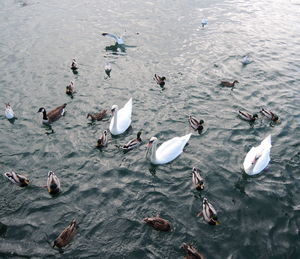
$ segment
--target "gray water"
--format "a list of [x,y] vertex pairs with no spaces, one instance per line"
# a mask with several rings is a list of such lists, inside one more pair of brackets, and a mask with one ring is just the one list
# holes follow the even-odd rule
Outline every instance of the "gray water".
[[[183,242],[191,243],[207,258],[299,258],[299,212],[300,208],[299,183],[299,121],[300,1],[270,1],[220,1],[79,1],[9,1],[0,3],[0,80],[3,114],[0,119],[1,173],[12,170],[30,177],[31,185],[22,189],[0,176],[0,223],[0,258],[183,258],[185,253],[180,247]],[[131,96],[133,100],[132,127],[124,134],[111,138],[108,147],[101,150],[95,148],[97,139],[109,124],[109,116],[103,121],[91,123],[86,119],[87,113],[109,108],[114,104],[123,105]],[[189,133],[193,134],[183,154],[171,163],[154,167],[145,158],[145,145],[150,137],[157,136],[161,143],[173,137]],[[257,146],[268,134],[272,135],[271,161],[267,169],[257,176],[249,177],[243,171],[242,164],[245,156],[252,146]],[[252,125],[237,118],[237,111],[258,112],[263,106],[279,114],[281,124],[273,125],[261,117]],[[62,254],[52,248],[53,241],[70,222],[75,217],[79,224],[76,236]],[[67,102],[66,115],[53,124],[53,135],[42,123],[42,116],[36,112],[43,105],[48,111]],[[211,226],[195,215],[200,211],[203,197],[207,197],[217,210],[221,226]],[[168,233],[157,232],[143,223],[142,218],[158,214],[170,222],[173,230]],[[50,169],[57,174],[62,184],[62,193],[52,198],[44,187]],[[125,154],[115,147],[133,138],[141,128],[143,143],[140,147]],[[200,168],[207,188],[201,192],[194,190],[191,183],[191,170],[193,166]],[[101,36],[102,31],[124,35],[126,46],[125,53],[111,48],[113,39]],[[190,128],[187,119],[189,113],[205,121],[204,131],[199,135]],[[18,117],[12,124],[4,116],[4,105],[9,101]],[[165,90],[160,89],[153,80],[154,73],[167,77]],[[220,80],[236,80],[240,82],[233,90],[219,87]],[[65,87],[70,81],[74,81],[77,92],[73,99],[65,94]],[[78,74],[74,75],[69,67],[73,57],[79,62]],[[111,78],[106,77],[103,65],[109,61],[112,67]],[[243,66],[240,61],[245,54],[254,59],[250,65]],[[208,17],[208,25],[202,29],[201,20]]]

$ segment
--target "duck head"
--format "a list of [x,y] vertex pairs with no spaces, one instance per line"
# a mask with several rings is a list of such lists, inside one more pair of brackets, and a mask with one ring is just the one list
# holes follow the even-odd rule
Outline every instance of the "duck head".
[[258,118],[258,114],[253,114],[253,118],[256,119]]
[[140,140],[141,140],[141,137],[140,137],[142,133],[142,131],[139,131],[137,134],[137,139]]

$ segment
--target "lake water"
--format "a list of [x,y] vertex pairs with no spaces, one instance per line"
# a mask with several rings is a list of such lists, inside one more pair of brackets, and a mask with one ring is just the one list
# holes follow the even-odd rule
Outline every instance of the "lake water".
[[[65,1],[7,0],[0,3],[0,85],[1,89],[0,102],[3,108],[0,126],[0,144],[1,174],[11,170],[29,177],[32,183],[25,189],[12,184],[4,177],[0,177],[0,258],[183,258],[185,254],[180,247],[183,242],[191,243],[207,258],[300,258],[299,226],[300,222],[299,168],[300,162],[299,104],[300,46],[300,4],[299,0],[251,1],[192,0],[136,1]],[[133,100],[132,128],[124,134],[111,138],[108,147],[100,150],[95,147],[97,139],[109,124],[109,116],[103,121],[90,123],[86,117],[87,113],[108,109],[114,104],[123,105],[131,96]],[[145,157],[147,141],[155,135],[161,143],[173,137],[189,133],[193,134],[184,152],[171,163],[154,167]],[[247,176],[243,171],[242,164],[247,152],[270,133],[272,137],[271,162],[265,172],[253,177]],[[62,255],[51,247],[53,241],[75,217],[80,226],[71,244]],[[274,126],[261,116],[253,125],[238,118],[237,111],[258,112],[262,106],[280,115],[281,123]],[[42,123],[42,116],[36,111],[44,106],[48,111],[67,102],[66,115],[53,124],[53,135]],[[221,226],[211,226],[195,215],[200,211],[203,197],[207,197],[217,210]],[[172,223],[172,231],[168,233],[158,232],[143,223],[141,219],[158,214]],[[62,193],[52,198],[44,187],[50,169],[61,179]],[[121,152],[115,145],[124,144],[142,130],[143,145],[127,153]],[[191,170],[194,165],[201,169],[206,188],[201,192],[194,190],[191,181]],[[101,36],[104,31],[123,35],[126,46],[123,52],[113,48],[113,39]],[[199,135],[190,128],[187,118],[189,114],[205,121],[204,131]],[[4,105],[7,101],[11,104],[18,119],[11,123],[4,117]],[[161,90],[152,79],[155,73],[167,77],[165,90]],[[74,80],[77,91],[73,99],[65,94],[65,85]],[[234,89],[219,87],[220,80],[240,81]],[[75,57],[79,65],[78,75],[73,74],[70,68],[71,59]],[[240,63],[243,55],[249,55],[254,61],[245,67]],[[106,62],[111,62],[112,71],[109,79],[103,70]],[[201,27],[201,18],[208,18],[208,26]]]

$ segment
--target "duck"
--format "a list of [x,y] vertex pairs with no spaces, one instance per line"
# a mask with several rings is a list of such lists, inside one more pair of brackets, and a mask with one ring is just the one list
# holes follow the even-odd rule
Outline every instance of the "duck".
[[202,177],[200,175],[200,170],[194,167],[193,166],[192,173],[192,182],[194,186],[197,190],[203,190],[204,188],[204,181]]
[[13,183],[19,186],[20,187],[24,187],[28,186],[29,182],[30,182],[28,178],[27,177],[16,173],[12,171],[13,172],[7,172],[3,175],[7,178]]
[[107,110],[102,110],[101,112],[93,114],[89,113],[87,114],[87,118],[88,118],[90,117],[92,121],[96,121],[95,120],[99,121],[101,120],[106,116]]
[[130,150],[138,146],[142,141],[141,137],[140,137],[142,133],[140,130],[137,134],[137,138],[131,140],[127,143],[125,145],[121,146],[121,149],[126,150]]
[[6,105],[5,103],[5,115],[8,120],[9,118],[9,120],[14,118],[14,114],[13,110],[8,102]]
[[117,35],[109,33],[102,33],[102,36],[107,36],[113,38],[115,40],[116,44],[121,45],[125,44],[124,43],[124,42],[122,38],[117,36]]
[[162,77],[157,75],[156,73],[154,76],[154,79],[156,82],[160,87],[164,87],[166,78],[163,76]]
[[66,86],[66,94],[73,96],[74,93],[76,92],[75,89],[73,81],[72,80],[68,86]]
[[273,121],[274,122],[279,122],[279,117],[277,115],[270,111],[263,108],[262,108],[260,112],[269,119]]
[[167,141],[162,144],[157,148],[158,139],[156,137],[152,137],[149,141],[147,147],[148,147],[147,151],[147,155],[148,153],[151,148],[151,153],[150,160],[152,164],[156,164],[156,165],[169,163],[170,162],[179,156],[183,151],[183,149],[189,140],[192,134],[191,133],[181,137],[175,137]]
[[108,140],[107,130],[104,130],[104,131],[100,137],[97,142],[97,147],[101,148],[107,146]]
[[72,62],[70,68],[74,71],[78,69],[78,65],[75,58],[71,60],[73,61]]
[[268,135],[261,143],[259,146],[253,147],[250,150],[247,154],[245,158],[243,163],[244,171],[249,175],[254,175],[258,174],[264,170],[266,168],[270,161],[270,153],[272,145],[271,144],[271,135]]
[[60,250],[63,246],[64,247],[70,243],[76,232],[76,230],[77,224],[75,219],[72,220],[72,221],[62,232],[54,241],[53,248],[56,247],[58,247]]
[[204,256],[197,251],[193,246],[189,244],[183,243],[182,248],[186,251],[187,255],[185,258],[186,259],[204,259]]
[[112,69],[110,63],[106,63],[105,66],[105,73],[106,73],[109,78],[110,76],[110,74]]
[[199,121],[194,117],[190,115],[189,118],[189,122],[191,126],[196,132],[197,129],[199,133],[201,131],[203,130],[203,126],[204,122],[202,119]]
[[57,177],[53,171],[49,171],[48,174],[47,183],[47,187],[49,194],[53,195],[58,194],[61,190],[60,182],[58,177]]
[[66,103],[60,106],[59,106],[48,113],[46,111],[44,107],[39,108],[38,113],[41,112],[43,113],[43,124],[50,124],[57,120],[62,116],[63,116],[65,112],[65,108],[67,104]]
[[249,57],[248,55],[247,55],[243,57],[241,62],[243,65],[247,65],[251,63],[252,63],[252,62]]
[[113,116],[110,122],[109,129],[112,135],[118,135],[124,133],[129,127],[131,123],[132,107],[132,98],[130,98],[128,102],[124,105],[124,107],[119,110],[118,107],[118,105],[113,105],[111,109],[112,115]]
[[258,117],[258,115],[256,114],[251,115],[250,113],[246,112],[238,111],[238,114],[241,119],[251,122],[254,122]]
[[220,224],[217,218],[217,213],[212,204],[208,202],[207,198],[203,198],[202,209],[202,211],[197,215],[199,216],[203,216],[204,220],[211,225],[218,225]]
[[203,18],[201,22],[202,27],[203,27],[208,24],[208,20],[205,18]]
[[236,80],[235,79],[232,83],[227,81],[221,81],[220,85],[226,87],[232,87],[233,88],[234,87],[236,83],[240,83]]
[[166,232],[171,230],[171,228],[170,223],[166,220],[162,218],[158,215],[155,217],[148,217],[143,219],[143,221],[151,226],[156,230],[160,231],[164,231]]

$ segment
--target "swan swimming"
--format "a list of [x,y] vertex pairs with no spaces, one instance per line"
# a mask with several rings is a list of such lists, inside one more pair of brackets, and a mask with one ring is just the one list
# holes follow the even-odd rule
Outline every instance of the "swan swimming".
[[161,144],[158,149],[157,146],[158,139],[155,137],[153,137],[149,140],[147,153],[148,154],[150,148],[151,150],[151,154],[150,159],[152,164],[165,164],[170,162],[180,155],[183,151],[183,149],[189,140],[192,134],[190,133],[186,135],[181,137],[175,137]]
[[260,145],[256,147],[252,147],[248,153],[247,154],[244,161],[243,165],[245,172],[249,175],[254,175],[259,173],[266,168],[269,163],[270,159],[271,141],[271,135],[269,135],[262,141]]
[[124,107],[119,110],[117,105],[113,105],[111,109],[113,116],[110,123],[109,129],[112,135],[117,135],[121,134],[127,130],[131,123],[132,105],[132,98],[130,98],[128,102],[124,105]]

